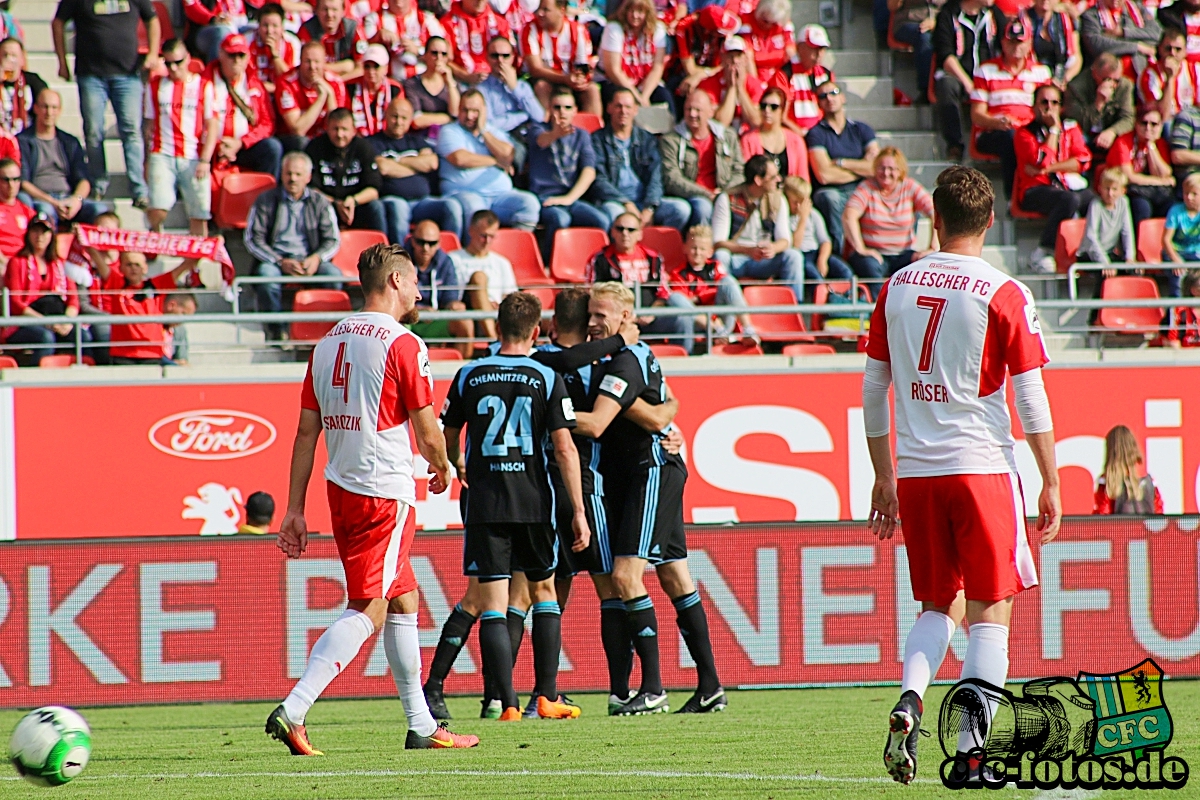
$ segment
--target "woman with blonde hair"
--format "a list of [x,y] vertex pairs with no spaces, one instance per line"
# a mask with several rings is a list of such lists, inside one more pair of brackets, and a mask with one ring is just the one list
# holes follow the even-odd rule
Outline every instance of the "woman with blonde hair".
[[763,154],[775,161],[782,176],[800,178],[807,182],[810,176],[807,147],[803,136],[782,126],[788,105],[788,94],[783,89],[773,86],[765,90],[759,102],[762,122],[759,127],[742,135],[741,144],[744,158],[748,159],[754,155]]
[[605,107],[619,87],[632,92],[636,101],[643,107],[663,102],[674,112],[673,100],[670,93],[662,83],[667,45],[666,29],[659,20],[653,0],[624,0],[604,29],[600,44],[600,63],[606,80],[601,90]]
[[1163,514],[1163,501],[1150,476],[1141,474],[1143,458],[1140,448],[1132,432],[1127,426],[1117,425],[1108,432],[1105,439],[1105,459],[1104,472],[1098,480],[1095,496],[1094,514],[1119,515],[1138,515]]
[[843,214],[843,226],[851,267],[860,278],[877,279],[888,277],[913,261],[924,257],[937,248],[936,231],[932,236],[929,249],[916,252],[916,226],[918,214],[932,218],[933,206],[931,194],[907,174],[907,162],[903,153],[894,147],[884,147],[874,160],[874,176],[861,182],[847,202]]

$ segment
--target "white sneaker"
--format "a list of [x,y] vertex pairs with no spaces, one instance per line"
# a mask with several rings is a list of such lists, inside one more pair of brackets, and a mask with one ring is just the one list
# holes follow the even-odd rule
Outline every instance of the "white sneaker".
[[1039,246],[1031,253],[1029,260],[1029,268],[1031,272],[1043,274],[1054,274],[1057,270],[1057,265],[1053,253],[1046,250]]

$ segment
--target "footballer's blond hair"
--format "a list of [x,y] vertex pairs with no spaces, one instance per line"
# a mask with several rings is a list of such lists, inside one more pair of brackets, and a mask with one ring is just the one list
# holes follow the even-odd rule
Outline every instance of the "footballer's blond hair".
[[620,282],[609,281],[594,284],[591,289],[592,298],[598,300],[610,300],[629,309],[635,308],[635,298],[632,290]]

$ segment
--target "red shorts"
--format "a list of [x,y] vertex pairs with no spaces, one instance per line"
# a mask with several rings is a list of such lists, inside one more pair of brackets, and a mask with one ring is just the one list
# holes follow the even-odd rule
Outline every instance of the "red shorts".
[[332,482],[326,484],[334,537],[344,569],[348,599],[355,600],[382,598],[391,599],[417,589],[417,582],[409,560],[409,554],[415,534],[415,513],[412,507],[400,500],[365,496],[350,492]]
[[1037,584],[1036,572],[1026,532],[1024,502],[1016,475],[1006,474],[972,474],[903,478],[898,481],[899,512],[909,565],[914,599],[940,606],[949,605],[961,589],[968,600],[996,602]]

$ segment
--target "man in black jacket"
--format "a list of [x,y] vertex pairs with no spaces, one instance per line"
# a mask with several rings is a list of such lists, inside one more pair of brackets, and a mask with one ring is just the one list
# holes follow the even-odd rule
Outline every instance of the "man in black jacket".
[[22,201],[49,217],[55,227],[61,221],[71,221],[89,224],[108,207],[104,204],[88,200],[91,187],[88,177],[86,152],[79,140],[56,126],[62,107],[61,96],[53,89],[43,89],[38,96],[34,108],[35,124],[24,129],[17,138],[21,153]]
[[311,187],[327,197],[332,202],[341,228],[377,230],[386,233],[387,229],[383,206],[379,199],[382,178],[376,160],[376,151],[367,139],[358,135],[349,108],[339,108],[329,113],[326,123],[326,132],[309,143],[305,149],[313,163],[313,176]]
[[1006,22],[1005,16],[987,0],[951,0],[937,14],[933,38],[934,50],[934,90],[948,157],[954,161],[961,161],[964,150],[964,134],[969,134],[971,129],[966,105],[973,89],[973,75],[975,67],[1001,54],[1001,38]]
[[[281,186],[264,193],[257,198],[248,216],[244,239],[246,248],[256,261],[253,274],[270,277],[324,275],[341,275],[340,270],[330,262],[341,245],[333,204],[320,193],[309,188],[313,167],[311,159],[305,153],[291,152],[284,157],[281,169]],[[282,309],[282,282],[256,286],[259,312],[276,312]],[[278,340],[282,338],[283,325],[267,324],[264,329],[268,339]]]

